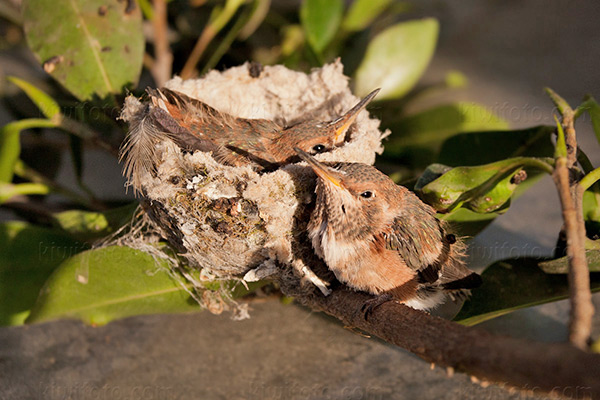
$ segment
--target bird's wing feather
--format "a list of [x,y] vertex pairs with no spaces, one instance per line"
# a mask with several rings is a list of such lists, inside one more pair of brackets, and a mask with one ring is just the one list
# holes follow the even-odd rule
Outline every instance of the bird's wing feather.
[[[417,272],[420,283],[440,285],[446,289],[451,290],[468,289],[478,287],[481,283],[481,276],[467,268],[461,260],[462,245],[458,242],[454,243],[454,235],[447,235],[442,223],[437,218],[414,218],[410,220],[405,216],[394,219],[392,227],[386,235],[386,248],[399,252],[408,266]],[[424,255],[427,251],[431,252],[438,248],[435,260],[426,262]],[[415,228],[415,223],[421,223],[420,227]],[[438,243],[437,247],[433,243]],[[438,244],[442,244],[441,249]],[[452,236],[453,240],[448,239]]]

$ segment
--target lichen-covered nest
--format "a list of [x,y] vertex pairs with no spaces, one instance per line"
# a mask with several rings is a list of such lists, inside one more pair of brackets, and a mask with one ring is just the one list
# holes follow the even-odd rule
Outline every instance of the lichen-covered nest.
[[[153,146],[154,170],[141,170],[136,179],[148,215],[164,236],[188,262],[190,266],[201,269],[204,276],[218,278],[245,277],[247,281],[280,275],[294,271],[296,276],[307,277],[323,291],[327,290],[306,265],[312,253],[304,232],[313,205],[315,180],[312,170],[303,163],[285,165],[274,171],[258,173],[249,166],[236,167],[219,164],[209,152],[181,150],[166,134]],[[252,75],[248,63],[222,72],[212,71],[201,79],[183,80],[177,77],[167,82],[166,87],[200,100],[222,112],[238,117],[271,119],[284,126],[308,120],[330,121],[343,113],[361,100],[351,93],[342,65],[339,60],[307,74],[290,70],[282,66],[266,66],[257,78]],[[386,134],[379,130],[379,120],[371,118],[363,109],[350,129],[343,144],[334,150],[317,156],[320,161],[343,161],[373,164],[376,155],[382,151],[381,140]],[[153,105],[129,96],[121,117],[131,123],[141,118]]]

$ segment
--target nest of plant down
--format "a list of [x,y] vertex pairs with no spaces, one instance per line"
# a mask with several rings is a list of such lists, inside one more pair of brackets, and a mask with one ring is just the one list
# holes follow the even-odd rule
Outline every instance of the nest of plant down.
[[[313,207],[316,176],[304,162],[284,165],[274,171],[258,172],[249,166],[234,167],[217,162],[210,152],[183,150],[165,134],[153,142],[152,157],[153,168],[140,170],[135,177],[129,176],[129,181],[140,195],[146,214],[151,223],[186,262],[189,267],[200,271],[201,279],[253,281],[267,279],[288,281],[286,287],[301,285],[305,290],[319,289],[327,294],[327,283],[313,273],[314,266],[320,263],[313,254],[305,230]],[[257,77],[249,63],[220,72],[212,71],[200,79],[184,80],[176,77],[165,84],[167,88],[197,99],[220,111],[236,117],[250,119],[261,118],[274,120],[284,127],[307,120],[329,121],[337,118],[361,100],[350,91],[348,77],[344,76],[342,64],[338,61],[306,74],[290,70],[282,66],[266,66]],[[344,142],[334,150],[315,156],[321,161],[374,163],[376,155],[382,152],[381,140],[388,134],[379,130],[380,122],[362,110],[348,131]],[[131,126],[142,118],[152,106],[146,99],[129,96],[121,116]]]

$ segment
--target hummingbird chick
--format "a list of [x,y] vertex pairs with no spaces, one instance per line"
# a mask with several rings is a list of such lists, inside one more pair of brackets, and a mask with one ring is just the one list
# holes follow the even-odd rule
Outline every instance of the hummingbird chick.
[[340,117],[328,122],[308,121],[285,127],[266,119],[251,119],[237,118],[217,110],[202,102],[170,89],[148,89],[152,103],[168,113],[186,133],[174,135],[177,143],[182,147],[192,151],[207,147],[203,140],[208,139],[220,147],[213,154],[217,160],[223,163],[236,166],[249,164],[259,169],[273,169],[278,166],[299,160],[293,148],[297,147],[310,154],[316,154],[332,150],[344,142],[346,133],[358,115],[377,94],[379,89],[373,91]]
[[436,217],[434,210],[406,188],[395,184],[390,178],[370,165],[355,163],[322,163],[301,149],[295,148],[299,155],[317,175],[316,194],[316,204],[308,225],[308,236],[316,253],[341,282],[353,289],[367,292],[377,296],[364,305],[365,317],[376,307],[387,301],[396,300],[416,309],[431,309],[444,301],[447,295],[454,297],[467,295],[467,290],[481,285],[481,277],[466,267],[461,259],[463,244],[452,234],[447,232],[444,223]]

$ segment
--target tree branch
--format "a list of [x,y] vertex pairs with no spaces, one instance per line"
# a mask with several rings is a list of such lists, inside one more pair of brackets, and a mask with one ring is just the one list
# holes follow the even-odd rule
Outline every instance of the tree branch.
[[523,390],[530,390],[549,393],[560,396],[578,390],[578,398],[600,398],[600,354],[587,353],[567,344],[530,342],[526,340],[494,335],[480,329],[467,327],[425,313],[395,302],[388,302],[375,309],[367,321],[360,310],[364,303],[371,297],[364,293],[351,291],[345,288],[338,288],[325,298],[320,293],[306,294],[296,293],[296,299],[308,307],[322,311],[339,319],[345,324],[368,332],[388,342],[403,348],[430,362],[472,375],[482,380],[503,384]]
[[591,296],[589,273],[585,251],[585,228],[581,208],[582,194],[581,187],[576,183],[575,192],[571,191],[569,172],[566,158],[559,158],[557,162],[553,178],[557,188],[561,204],[565,232],[567,237],[567,254],[569,258],[569,291],[571,306],[569,329],[569,338],[572,344],[586,350],[591,333],[592,319],[594,312]]
[[594,312],[591,295],[589,272],[585,251],[586,232],[582,209],[583,187],[578,183],[580,172],[576,165],[577,141],[574,127],[575,115],[572,109],[564,99],[550,89],[546,89],[562,115],[562,122],[557,124],[557,137],[555,156],[556,161],[554,171],[552,175],[559,195],[564,223],[564,229],[567,240],[567,254],[569,258],[569,291],[571,306],[569,329],[569,339],[571,343],[581,349],[587,349],[591,334],[592,319]]

